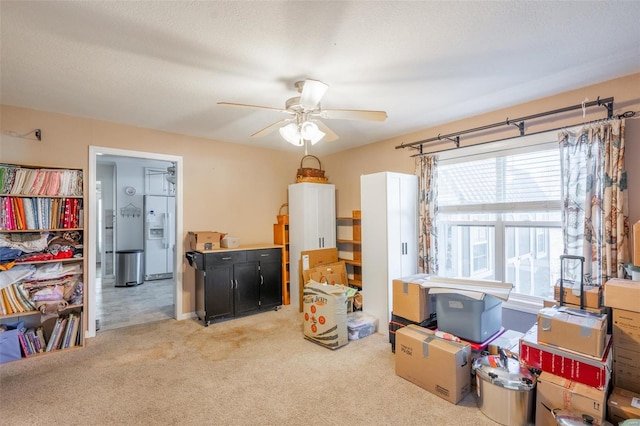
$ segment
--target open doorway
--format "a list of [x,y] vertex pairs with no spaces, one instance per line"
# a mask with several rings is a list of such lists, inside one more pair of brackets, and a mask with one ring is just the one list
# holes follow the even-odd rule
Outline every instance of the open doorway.
[[[97,329],[106,330],[168,318],[182,319],[182,273],[181,269],[182,237],[182,157],[159,154],[99,147],[90,147],[89,178],[89,238],[92,243],[88,248],[88,303],[89,319],[87,337],[95,336]],[[150,202],[170,200],[166,211],[160,212],[158,206]],[[153,253],[145,269],[145,251]],[[160,263],[161,253],[165,253],[166,261]],[[122,266],[127,263],[125,273]]]

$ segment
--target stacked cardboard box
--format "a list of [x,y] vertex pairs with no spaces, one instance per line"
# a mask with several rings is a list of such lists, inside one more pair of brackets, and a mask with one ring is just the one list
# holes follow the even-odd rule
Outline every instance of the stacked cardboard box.
[[463,399],[469,391],[471,380],[470,360],[471,350],[469,343],[455,342],[437,337],[433,331],[412,324],[397,330],[396,337],[397,348],[395,358],[395,370],[397,375],[454,404]]
[[429,288],[422,285],[429,274],[417,274],[410,276],[394,279],[392,285],[392,315],[389,324],[389,341],[391,344],[392,352],[395,352],[396,336],[397,330],[411,324],[434,329],[436,325],[435,310],[435,295],[429,293]]
[[536,411],[535,422],[536,426],[547,426],[557,425],[552,413],[554,409],[570,410],[577,415],[587,415],[592,417],[596,424],[601,424],[606,418],[606,403],[612,369],[611,336],[606,334],[607,324],[607,315],[558,306],[544,308],[539,311],[536,324],[520,339],[520,359],[525,366],[543,371],[538,380],[536,395]]
[[[613,368],[614,384],[617,390],[613,392],[608,405],[611,407],[612,403],[611,399],[622,400],[621,394],[623,390],[629,392],[640,393],[640,367],[639,363],[640,357],[640,282],[636,281],[617,279],[613,279],[605,282],[604,293],[604,304],[612,309],[613,317]],[[625,410],[619,410],[609,415],[610,421],[619,421],[624,418]],[[624,403],[619,401],[617,403],[621,405]]]

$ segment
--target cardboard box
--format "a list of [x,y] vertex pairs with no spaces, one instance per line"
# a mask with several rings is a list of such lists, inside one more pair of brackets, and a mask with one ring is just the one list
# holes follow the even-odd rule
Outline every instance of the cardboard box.
[[338,252],[337,248],[329,248],[327,249],[321,249],[302,251],[300,255],[300,259],[290,259],[290,262],[297,261],[299,262],[299,306],[300,313],[304,307],[302,301],[305,282],[303,274],[305,270],[308,270],[318,265],[330,263],[338,262]]
[[433,331],[411,324],[396,331],[395,371],[397,375],[454,404],[458,403],[470,391],[470,357],[471,349],[468,344],[441,339],[435,336]]
[[[598,314],[607,314],[607,334],[612,334],[612,308],[604,306],[599,307],[601,308],[592,308],[588,307],[584,308],[585,311]],[[543,300],[543,307],[560,306],[558,302],[554,300]],[[579,305],[567,304],[566,302],[563,306],[572,309],[580,309]]]
[[578,353],[569,351],[553,346],[538,342],[537,332],[538,328],[536,323],[520,340],[520,360],[524,365],[554,374],[564,378],[594,387],[600,390],[606,389],[609,384],[611,377],[613,358],[611,348],[612,337],[607,336],[607,343],[602,358],[593,357]]
[[628,349],[636,352],[640,352],[640,313],[613,308],[613,338],[615,346],[619,348]]
[[188,246],[190,250],[198,251],[202,251],[218,249],[220,248],[220,241],[224,236],[225,234],[213,231],[190,231],[187,235]]
[[608,420],[616,425],[625,420],[630,419],[640,419],[640,393],[636,393],[628,390],[617,387],[614,387],[608,400]]
[[435,313],[435,295],[429,295],[429,288],[420,285],[429,274],[418,274],[416,275],[394,279],[392,284],[393,288],[392,310],[394,314],[401,317],[418,323],[430,318],[431,314]]
[[604,305],[617,309],[620,309],[633,312],[640,312],[640,282],[620,279],[611,279],[606,282],[604,286]]
[[303,307],[303,326],[305,338],[330,349],[336,349],[348,343],[347,314],[346,294],[344,289],[336,286],[318,283],[311,283],[304,286]]
[[[594,308],[598,308],[602,306],[602,288],[599,286],[584,286],[583,290],[584,294],[584,307]],[[573,286],[565,285],[563,283],[563,302],[566,304],[572,304],[580,307],[580,284],[574,282]],[[554,298],[556,301],[560,301],[560,285],[554,285]]]
[[601,424],[605,420],[607,401],[607,391],[598,389],[551,374],[552,373],[542,372],[537,381],[535,421],[535,426],[553,426],[557,425],[556,421],[553,417],[552,412],[553,409],[563,409],[570,410],[577,415],[587,414],[593,418],[596,424]]
[[636,392],[640,392],[640,352],[636,352],[618,347],[616,347],[614,339],[613,354],[613,366],[614,386]]
[[414,324],[419,326],[433,330],[437,329],[437,321],[434,313],[429,319],[428,319],[419,323],[417,322],[411,321],[399,316],[396,316],[392,311],[391,318],[389,324],[389,328],[388,332],[389,336],[389,342],[391,343],[392,351],[395,354],[395,337],[396,331],[410,324]]
[[603,314],[596,314],[581,310],[576,310],[564,307],[553,306],[555,307],[543,308],[537,314],[538,328],[538,341],[600,358],[604,352],[607,324],[607,316]]
[[226,236],[220,240],[220,243],[221,247],[226,248],[238,248],[240,245],[240,238],[236,237],[232,237]]
[[634,223],[632,228],[633,234],[633,241],[634,245],[633,256],[633,264],[636,266],[640,266],[640,220],[639,222]]
[[334,285],[337,284],[348,285],[347,276],[346,263],[343,261],[321,264],[309,269],[303,271],[303,278],[305,283],[309,282],[309,280],[326,283]]

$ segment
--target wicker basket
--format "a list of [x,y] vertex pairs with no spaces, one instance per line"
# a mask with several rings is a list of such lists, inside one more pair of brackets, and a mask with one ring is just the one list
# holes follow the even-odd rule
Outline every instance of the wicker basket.
[[[316,157],[312,155],[305,155],[301,160],[300,167],[297,172],[296,178],[296,182],[326,183],[329,180],[325,177],[320,160]],[[315,159],[318,164],[318,168],[304,167],[303,162],[308,158]]]
[[280,208],[277,217],[277,223],[279,224],[283,224],[285,225],[289,223],[289,218],[288,214],[282,214],[282,210],[286,207],[288,213],[288,205],[289,204],[285,203],[280,206]]
[[[301,160],[300,167],[297,172],[297,176],[308,177],[324,178],[324,171],[321,164],[320,160],[316,157],[312,155],[305,155]],[[316,160],[318,164],[318,168],[303,167],[303,163],[306,158],[311,158]]]

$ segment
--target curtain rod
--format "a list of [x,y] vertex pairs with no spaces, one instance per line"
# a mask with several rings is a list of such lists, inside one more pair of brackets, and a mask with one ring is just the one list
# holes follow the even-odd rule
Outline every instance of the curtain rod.
[[[530,133],[524,136],[530,136],[567,129],[573,128],[574,127],[586,125],[602,121],[602,119],[598,120],[594,120],[586,122],[578,123],[550,129],[544,130],[536,132]],[[471,145],[467,147],[473,147],[491,143],[500,142],[517,138],[522,136],[518,136],[514,137],[512,136],[499,139],[492,140]],[[420,153],[411,155],[411,157],[417,157],[459,149],[456,147],[452,147],[426,153]],[[632,118],[636,116],[637,112],[633,111],[627,111],[625,112],[614,116],[613,118],[621,119],[622,118]]]
[[472,133],[507,125],[515,125],[520,131],[520,136],[525,136],[525,132],[524,127],[525,121],[533,119],[585,108],[595,106],[604,106],[607,110],[607,118],[612,118],[613,114],[613,97],[602,99],[598,96],[597,100],[548,111],[527,116],[511,120],[508,118],[504,121],[491,124],[444,135],[440,135],[427,139],[409,143],[403,143],[395,147],[395,149],[411,148],[418,149],[422,154],[422,148],[423,144],[436,141],[448,140],[454,142],[459,149],[460,135]]

